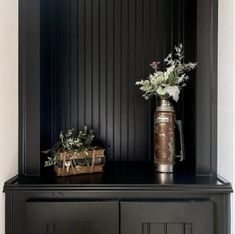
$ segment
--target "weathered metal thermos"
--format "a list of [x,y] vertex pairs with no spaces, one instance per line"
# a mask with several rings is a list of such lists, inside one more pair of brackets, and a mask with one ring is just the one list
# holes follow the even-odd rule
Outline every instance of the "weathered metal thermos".
[[[156,171],[166,173],[172,173],[174,170],[175,158],[180,157],[180,161],[182,161],[184,157],[183,137],[182,126],[181,121],[176,121],[175,113],[174,108],[171,104],[169,100],[164,98],[160,100],[160,105],[158,105],[155,112],[154,121],[154,149],[155,167]],[[181,156],[176,156],[175,151],[175,124],[178,124],[180,133],[180,137],[181,149],[180,155]]]

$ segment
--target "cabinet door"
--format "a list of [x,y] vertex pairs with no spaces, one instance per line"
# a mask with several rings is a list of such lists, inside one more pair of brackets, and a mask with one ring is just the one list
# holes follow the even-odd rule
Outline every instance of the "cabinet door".
[[28,201],[27,203],[26,201],[27,221],[25,234],[30,234],[96,234],[119,234],[119,206],[118,202],[86,202],[64,201]]
[[121,202],[121,233],[124,234],[213,234],[213,206],[212,202],[208,201],[171,201],[173,202],[165,201],[155,202]]

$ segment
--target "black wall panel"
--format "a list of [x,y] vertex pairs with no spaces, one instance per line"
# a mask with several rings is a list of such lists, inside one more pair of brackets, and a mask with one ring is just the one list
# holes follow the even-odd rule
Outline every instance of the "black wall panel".
[[[141,97],[141,93],[135,85],[136,80],[147,77],[151,71],[149,64],[157,58],[160,62],[172,50],[173,46],[181,42],[185,45],[186,58],[195,60],[196,10],[196,1],[190,1],[190,4],[183,0],[64,0],[41,0],[41,150],[49,147],[56,139],[60,131],[70,128],[80,129],[85,125],[95,129],[98,143],[104,146],[107,150],[108,161],[152,161],[153,123],[153,114],[156,100],[146,101]],[[195,133],[194,124],[194,98],[195,88],[193,79],[182,96],[180,103],[176,107],[178,116],[185,120],[186,142],[191,146],[185,149],[189,157],[187,164],[193,164],[194,160]],[[190,99],[182,105],[185,95],[190,95]]]

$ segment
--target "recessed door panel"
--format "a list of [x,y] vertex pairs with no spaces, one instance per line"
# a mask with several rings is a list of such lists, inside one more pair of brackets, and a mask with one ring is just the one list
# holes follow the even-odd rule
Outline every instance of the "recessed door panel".
[[62,202],[58,201],[54,202],[50,201],[49,202],[41,201],[31,201],[26,203],[27,217],[26,234],[90,234],[119,234],[119,207],[118,202],[78,202],[70,201]]
[[48,223],[47,226],[47,234],[62,234],[66,233],[71,234],[87,234],[98,233],[98,224],[96,223],[90,223],[78,222],[70,223],[72,222],[61,223],[56,222],[52,223]]
[[129,234],[131,233],[136,234],[213,234],[213,203],[210,201],[172,201],[174,202],[166,201],[158,201],[154,202],[121,202],[121,234]]

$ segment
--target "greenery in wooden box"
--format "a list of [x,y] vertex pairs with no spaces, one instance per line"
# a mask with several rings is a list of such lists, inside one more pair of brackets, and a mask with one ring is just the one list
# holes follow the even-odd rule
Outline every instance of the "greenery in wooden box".
[[92,143],[94,138],[94,131],[84,126],[84,129],[80,131],[75,137],[74,134],[74,129],[69,129],[65,134],[61,132],[59,137],[59,141],[54,144],[51,149],[42,152],[46,154],[52,154],[46,159],[48,159],[45,163],[45,167],[51,166],[55,167],[56,174],[59,176],[64,176],[77,174],[94,173],[103,171],[104,157],[104,149],[93,146],[92,147]]

